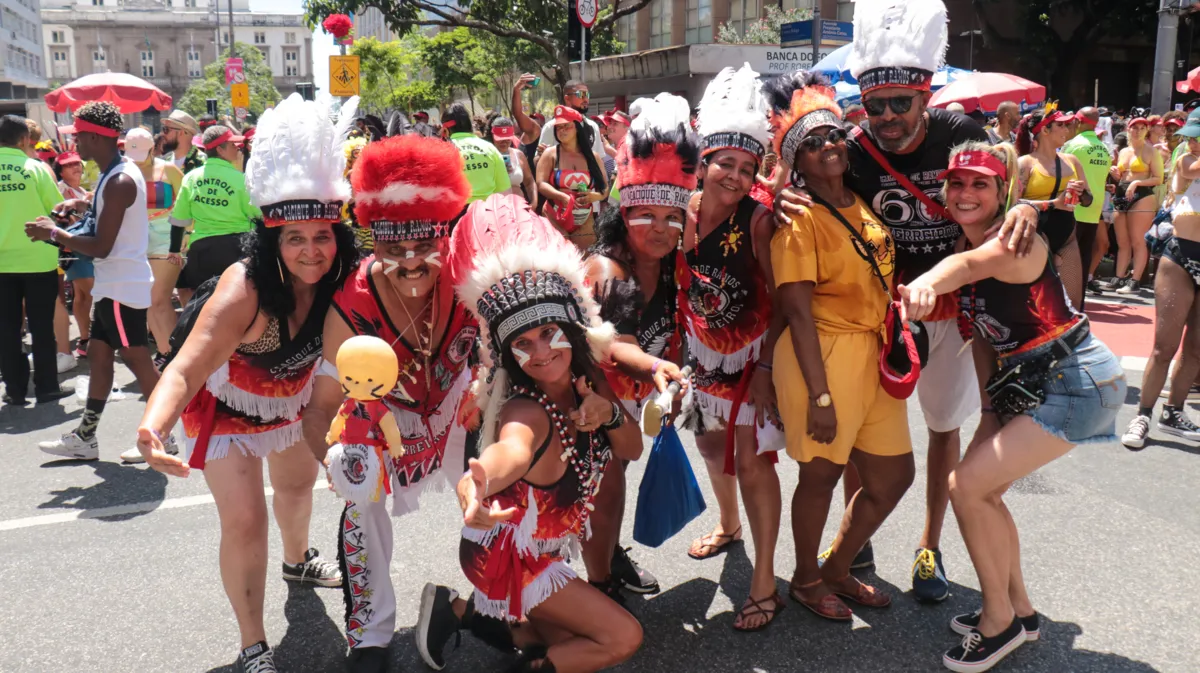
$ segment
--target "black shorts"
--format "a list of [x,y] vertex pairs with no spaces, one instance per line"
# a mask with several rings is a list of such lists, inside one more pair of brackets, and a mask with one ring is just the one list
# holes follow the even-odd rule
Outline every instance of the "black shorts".
[[1172,236],[1167,242],[1163,256],[1182,268],[1192,277],[1194,289],[1200,289],[1200,242],[1184,239]]
[[1133,205],[1142,199],[1154,195],[1154,187],[1140,186],[1135,189],[1135,194],[1133,199],[1126,199],[1126,193],[1132,181],[1127,181],[1119,183],[1112,197],[1112,202],[1114,211],[1119,212],[1127,212],[1132,209]]
[[91,340],[99,340],[116,350],[132,347],[143,347],[148,345],[147,309],[132,308],[107,298],[101,298],[94,303],[92,309],[90,335]]
[[206,281],[219,276],[228,268],[243,258],[241,243],[242,234],[229,234],[203,238],[190,244],[187,254],[187,261],[180,273],[176,288],[194,290]]

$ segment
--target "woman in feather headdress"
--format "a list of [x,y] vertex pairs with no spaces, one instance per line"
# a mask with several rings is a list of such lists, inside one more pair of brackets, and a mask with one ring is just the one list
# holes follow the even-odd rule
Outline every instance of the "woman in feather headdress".
[[[320,467],[302,438],[300,417],[311,396],[326,313],[335,290],[353,271],[357,254],[352,233],[340,221],[340,209],[350,190],[343,176],[345,157],[342,148],[357,99],[345,105],[337,126],[330,122],[329,100],[305,102],[295,93],[262,117],[246,177],[251,198],[265,215],[245,241],[245,258],[199,288],[172,336],[173,357],[152,394],[138,430],[138,448],[152,469],[185,478],[193,467],[201,470],[216,502],[221,528],[220,559],[222,579],[239,625],[242,669],[269,673],[275,670],[263,623],[267,542],[267,507],[263,494],[263,460],[268,465],[274,490],[273,507],[283,539],[283,578],[292,582],[333,587],[343,584],[337,564],[322,560],[307,542],[313,487]],[[191,456],[186,462],[169,452],[163,442],[182,415]]]
[[782,447],[782,434],[769,416],[775,414],[771,372],[772,347],[782,328],[772,322],[772,277],[769,247],[774,228],[769,211],[749,196],[771,138],[757,73],[747,65],[738,70],[726,68],[710,83],[699,109],[698,124],[703,140],[703,190],[692,197],[678,265],[681,288],[680,306],[691,356],[697,359],[693,409],[687,424],[696,430],[697,447],[703,455],[719,505],[720,521],[712,532],[694,541],[688,555],[700,559],[711,557],[742,538],[736,497],[740,485],[755,545],[755,567],[749,596],[733,625],[737,630],[756,631],[766,627],[784,605],[775,592],[773,561],[781,514],[781,497],[774,452]]

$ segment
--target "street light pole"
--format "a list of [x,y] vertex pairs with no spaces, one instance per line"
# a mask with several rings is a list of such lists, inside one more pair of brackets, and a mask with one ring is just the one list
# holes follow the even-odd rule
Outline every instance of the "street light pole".
[[1159,19],[1153,78],[1152,83],[1151,108],[1155,114],[1165,113],[1170,107],[1174,85],[1175,65],[1179,18],[1179,0],[1161,0],[1159,11]]
[[236,57],[235,44],[233,11],[232,2],[234,0],[229,0],[228,8],[229,16],[229,30],[230,52],[230,58]]

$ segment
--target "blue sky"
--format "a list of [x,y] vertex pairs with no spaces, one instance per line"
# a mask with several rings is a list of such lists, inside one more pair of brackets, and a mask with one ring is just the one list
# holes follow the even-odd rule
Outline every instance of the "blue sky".
[[[319,90],[328,90],[328,57],[340,52],[334,44],[332,37],[319,29],[313,33],[313,80]],[[250,0],[251,11],[256,11],[276,13],[303,13],[302,0]]]

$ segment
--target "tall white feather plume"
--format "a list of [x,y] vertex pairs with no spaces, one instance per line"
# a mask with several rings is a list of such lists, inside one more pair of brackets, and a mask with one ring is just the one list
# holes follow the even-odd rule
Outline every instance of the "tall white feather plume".
[[265,112],[260,119],[252,145],[251,156],[246,168],[247,184],[252,202],[260,207],[291,200],[312,199],[328,202],[349,200],[350,187],[344,176],[345,158],[342,147],[357,107],[357,97],[345,103],[336,127],[332,117],[332,99],[324,95],[319,101],[305,101],[297,94],[293,94],[274,108]]
[[943,66],[948,43],[948,25],[947,10],[942,0],[857,0],[854,15],[854,40],[846,65],[856,79],[869,70],[886,67],[899,67],[916,68],[934,73]]
[[673,130],[682,124],[686,127],[690,122],[691,109],[686,99],[669,93],[664,92],[659,94],[653,99],[638,99],[635,103],[639,108],[631,125],[631,131],[645,131],[653,129],[664,130]]
[[720,71],[706,89],[705,94],[699,105],[698,132],[703,136],[724,132],[740,133],[750,136],[766,147],[770,146],[771,137],[766,100],[762,97],[759,75],[747,62],[739,69],[727,67]]

